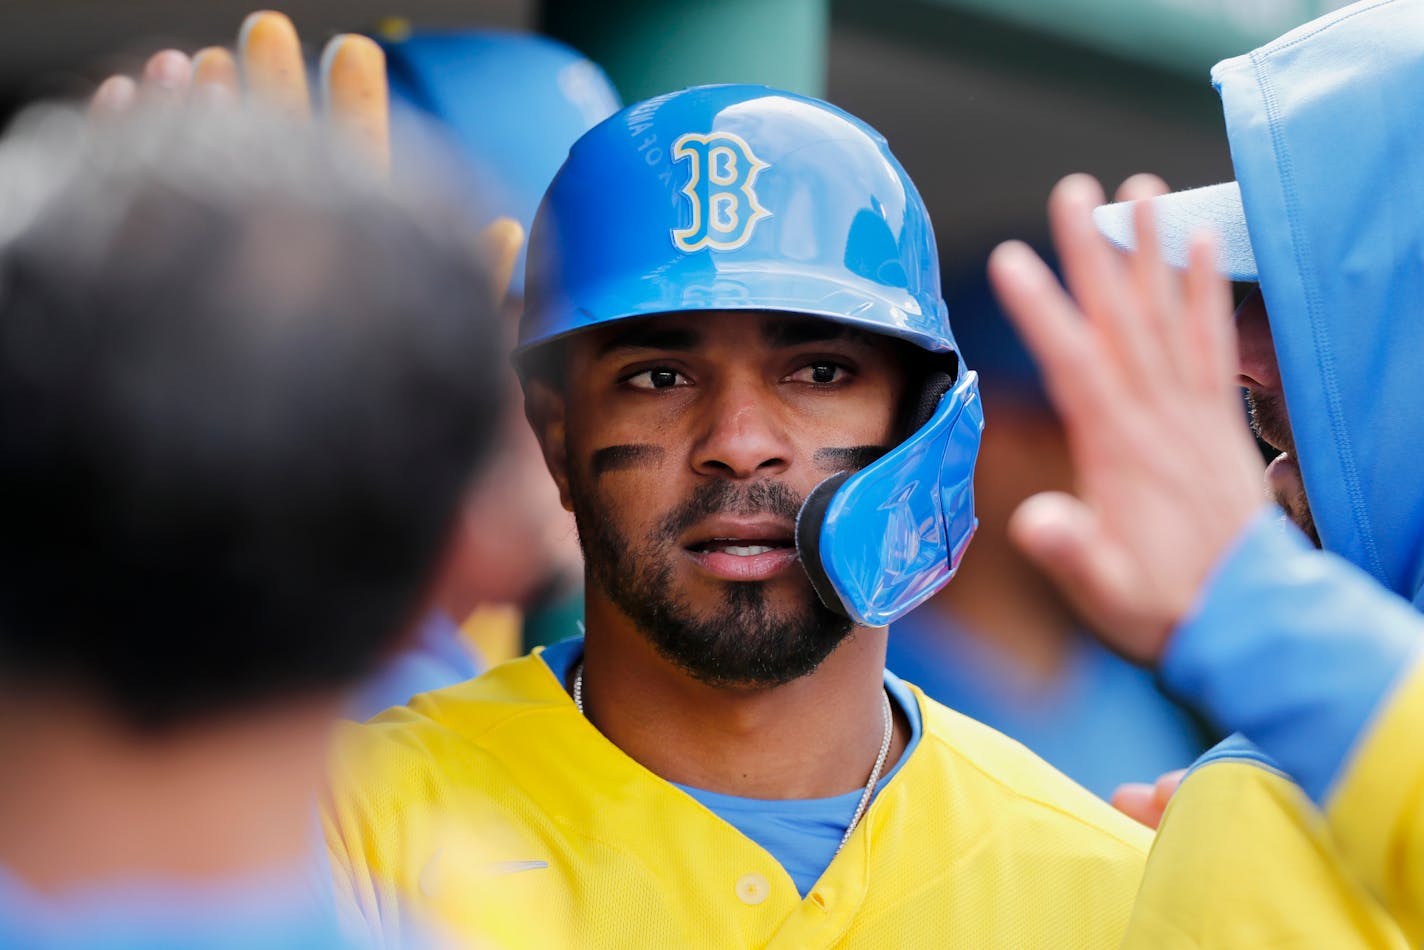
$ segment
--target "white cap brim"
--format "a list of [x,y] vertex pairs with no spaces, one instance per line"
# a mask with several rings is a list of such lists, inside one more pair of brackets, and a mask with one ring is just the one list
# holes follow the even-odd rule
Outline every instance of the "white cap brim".
[[[1162,195],[1151,199],[1162,258],[1168,265],[1181,269],[1187,268],[1190,242],[1193,236],[1204,231],[1215,234],[1218,242],[1218,271],[1230,280],[1256,282],[1260,279],[1248,232],[1239,187],[1235,181]],[[1132,209],[1134,202],[1121,202],[1100,206],[1093,211],[1093,220],[1100,231],[1114,246],[1127,251],[1135,250],[1137,238]]]

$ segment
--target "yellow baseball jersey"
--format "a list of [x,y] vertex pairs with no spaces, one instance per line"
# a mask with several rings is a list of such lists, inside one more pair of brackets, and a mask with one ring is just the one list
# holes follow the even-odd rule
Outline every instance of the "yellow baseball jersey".
[[426,695],[363,726],[350,726],[338,748],[333,789],[323,815],[340,897],[378,937],[396,938],[413,916],[442,922],[466,939],[513,947],[905,947],[916,946],[1096,948],[1116,946],[1123,933],[1140,877],[1151,832],[1120,815],[1015,742],[914,692],[924,720],[921,740],[893,778],[882,788],[847,844],[804,899],[772,855],[680,790],[645,769],[609,742],[578,712],[562,684],[536,654],[500,666],[476,680]]
[[1152,849],[1124,946],[1131,948],[1214,947],[1324,947],[1401,948],[1420,945],[1424,938],[1424,762],[1418,738],[1424,727],[1424,664],[1419,664],[1394,690],[1356,746],[1322,812],[1293,781],[1249,748],[1209,755],[1189,775],[1171,801]]
[[1416,661],[1376,712],[1366,733],[1360,737],[1326,804],[1325,816],[1349,867],[1388,910],[1415,946],[1424,945],[1424,748],[1419,740],[1424,733],[1424,661]]
[[1195,767],[1175,794],[1159,827],[1123,946],[1127,950],[1169,950],[1176,948],[1400,948],[1411,946],[1399,928],[1364,886],[1348,870],[1322,816],[1299,786],[1273,768],[1248,757],[1222,756]]

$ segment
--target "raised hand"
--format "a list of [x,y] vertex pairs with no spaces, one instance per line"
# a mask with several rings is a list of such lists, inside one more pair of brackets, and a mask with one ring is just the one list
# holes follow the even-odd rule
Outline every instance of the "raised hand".
[[[1229,287],[1215,272],[1213,240],[1203,236],[1194,242],[1185,279],[1161,263],[1149,201],[1137,205],[1138,250],[1127,262],[1097,233],[1090,211],[1104,199],[1098,184],[1087,176],[1070,176],[1057,185],[1048,205],[1054,238],[1071,297],[1032,250],[1015,241],[999,246],[990,260],[990,276],[1001,303],[1043,371],[1049,394],[1064,423],[1077,475],[1076,493],[1044,493],[1025,500],[1011,522],[1011,536],[1060,587],[1109,644],[1133,659],[1150,662],[1159,658],[1174,627],[1190,612],[1212,570],[1253,515],[1265,505],[1261,460],[1245,424],[1236,382],[1237,353]],[[1159,181],[1143,176],[1124,186],[1126,200],[1146,199],[1165,189]]]
[[313,106],[300,40],[290,19],[276,11],[259,11],[248,16],[240,29],[236,55],[221,47],[207,47],[190,56],[180,50],[166,49],[151,56],[143,68],[139,83],[124,75],[110,76],[95,90],[89,109],[96,118],[115,117],[142,101],[178,106],[195,99],[204,104],[231,104],[243,99],[301,121],[318,111],[381,171],[390,167],[389,110],[384,54],[372,39],[356,34],[338,34],[327,43],[320,61],[321,103]]
[[[247,100],[300,121],[318,115],[381,172],[389,171],[391,158],[389,95],[384,52],[370,37],[347,33],[334,36],[323,49],[318,68],[320,101],[313,104],[298,32],[288,17],[274,10],[250,13],[241,26],[235,54],[221,47],[207,47],[190,56],[175,48],[157,52],[146,62],[139,81],[123,75],[110,76],[96,88],[90,102],[90,114],[98,121],[112,119],[144,101],[179,107],[192,99],[203,105],[231,105]],[[493,286],[502,300],[507,296],[514,263],[524,237],[522,227],[512,219],[502,218],[489,225],[481,235],[480,248],[490,265]]]

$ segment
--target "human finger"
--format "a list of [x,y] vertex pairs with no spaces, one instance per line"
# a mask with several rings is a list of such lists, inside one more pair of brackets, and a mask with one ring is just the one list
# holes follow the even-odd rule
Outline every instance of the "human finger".
[[192,95],[210,105],[234,105],[240,99],[240,84],[236,61],[231,52],[222,47],[212,46],[200,50],[192,57]]
[[1157,829],[1165,809],[1158,801],[1154,785],[1146,783],[1124,783],[1116,788],[1112,794],[1110,802],[1115,809],[1149,828]]
[[1200,234],[1193,237],[1189,250],[1189,266],[1186,281],[1186,334],[1195,367],[1191,381],[1204,393],[1220,392],[1234,407],[1237,403],[1236,380],[1239,358],[1230,284],[1216,269],[1216,240],[1209,234]]
[[1143,390],[1153,384],[1161,371],[1160,360],[1148,349],[1141,302],[1137,299],[1131,279],[1117,253],[1100,234],[1092,220],[1092,212],[1103,200],[1101,188],[1089,175],[1070,175],[1058,183],[1049,198],[1050,225],[1067,285],[1082,311],[1101,336],[1105,351],[1113,356],[1122,374],[1136,390]]
[[1162,261],[1153,198],[1165,193],[1165,183],[1153,175],[1134,175],[1118,190],[1132,205],[1136,242],[1135,251],[1129,255],[1129,269],[1136,292],[1137,311],[1128,317],[1139,323],[1133,336],[1146,373],[1159,382],[1170,372],[1179,378],[1184,374],[1176,365],[1184,359],[1182,303],[1179,275]]
[[191,75],[191,61],[187,55],[175,49],[167,49],[159,52],[150,57],[142,70],[139,96],[154,102],[167,103],[177,103],[186,97]]
[[249,15],[242,24],[238,45],[242,76],[251,99],[292,118],[303,119],[310,117],[311,106],[299,39],[294,26],[288,17],[276,11],[260,11]]
[[113,75],[104,80],[96,89],[89,103],[89,114],[92,119],[103,119],[118,116],[128,111],[138,99],[138,85],[131,77],[123,75]]
[[1150,196],[1167,193],[1170,189],[1161,177],[1150,173],[1137,173],[1124,180],[1119,186],[1114,195],[1114,201],[1119,203],[1137,200],[1145,195]]
[[1178,769],[1162,774],[1153,785],[1154,798],[1164,810],[1186,776],[1188,769]]
[[1041,370],[1054,405],[1070,425],[1090,419],[1110,397],[1104,388],[1113,375],[1111,368],[1100,367],[1099,349],[1078,309],[1044,262],[1023,242],[1011,241],[1001,244],[992,252],[988,264],[990,280],[1000,304]]
[[489,266],[490,277],[498,300],[502,306],[510,294],[513,271],[524,236],[523,229],[518,222],[510,218],[499,218],[484,229],[479,238]]
[[367,37],[355,34],[341,34],[327,43],[321,59],[320,74],[326,116],[340,132],[365,152],[380,171],[387,172],[390,166],[390,121],[385,56],[379,45]]

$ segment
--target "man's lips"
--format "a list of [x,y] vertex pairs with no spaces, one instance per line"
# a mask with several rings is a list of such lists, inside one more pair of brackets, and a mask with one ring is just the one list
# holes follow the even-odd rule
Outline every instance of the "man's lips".
[[798,556],[794,540],[794,526],[789,522],[778,520],[739,520],[718,518],[694,526],[684,547],[693,561],[705,571],[721,579],[735,581],[757,581],[769,579],[787,568]]

